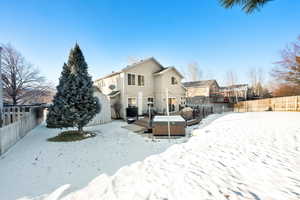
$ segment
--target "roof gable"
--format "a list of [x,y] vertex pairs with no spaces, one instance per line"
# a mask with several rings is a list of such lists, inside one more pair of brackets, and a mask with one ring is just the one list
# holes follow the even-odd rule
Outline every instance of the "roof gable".
[[177,74],[179,74],[177,75],[181,77],[179,78],[184,78],[182,74],[174,67],[168,67],[166,68],[165,68],[159,71],[154,73],[155,77],[157,75],[161,75],[168,72],[173,71]]
[[117,72],[113,72],[101,78],[96,79],[95,81],[99,81],[104,79],[112,77],[116,75],[118,75],[122,72],[119,71]]
[[142,60],[139,61],[139,62],[131,64],[132,65],[129,65],[121,70],[122,71],[124,72],[131,69],[135,67],[142,66],[142,64],[146,63],[147,62],[154,62],[162,71],[164,68],[154,57],[150,57],[150,58]]

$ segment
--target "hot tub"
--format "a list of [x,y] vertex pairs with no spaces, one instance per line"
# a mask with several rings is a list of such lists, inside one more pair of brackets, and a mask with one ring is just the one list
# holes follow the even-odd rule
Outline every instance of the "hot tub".
[[176,115],[172,116],[155,116],[153,120],[153,135],[156,136],[168,136],[168,120],[170,124],[170,135],[173,136],[185,136],[185,129],[186,123],[184,119],[179,115]]

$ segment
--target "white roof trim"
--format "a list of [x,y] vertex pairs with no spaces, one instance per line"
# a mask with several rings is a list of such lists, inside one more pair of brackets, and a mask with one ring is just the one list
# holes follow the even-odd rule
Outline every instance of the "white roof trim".
[[120,91],[118,91],[118,92],[112,95],[107,95],[111,98],[115,97],[120,94]]
[[166,69],[156,73],[154,73],[155,76],[163,74],[168,71],[173,70],[182,78],[184,78],[182,74],[174,67],[170,67],[166,68]]
[[124,72],[130,69],[132,69],[132,68],[144,63],[152,60],[153,61],[158,64],[158,66],[162,68],[163,69],[164,67],[153,57],[151,57],[140,61],[136,63],[134,63],[130,65],[129,65],[121,70],[122,71]]

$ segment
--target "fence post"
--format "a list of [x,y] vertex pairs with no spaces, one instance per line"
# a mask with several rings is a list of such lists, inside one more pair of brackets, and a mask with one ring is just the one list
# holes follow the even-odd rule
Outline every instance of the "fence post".
[[295,102],[295,111],[297,111],[298,101],[298,97],[296,95],[295,99],[296,97]]

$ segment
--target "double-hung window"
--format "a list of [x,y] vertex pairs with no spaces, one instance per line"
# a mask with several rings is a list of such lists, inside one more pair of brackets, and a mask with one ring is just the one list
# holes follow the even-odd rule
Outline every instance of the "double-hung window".
[[172,85],[176,85],[177,83],[177,81],[175,77],[171,77],[171,83]]
[[142,75],[138,75],[138,86],[144,86],[144,76]]
[[148,102],[154,103],[154,98],[152,97],[148,97],[147,101],[148,99]]
[[135,74],[128,74],[128,85],[135,85]]

